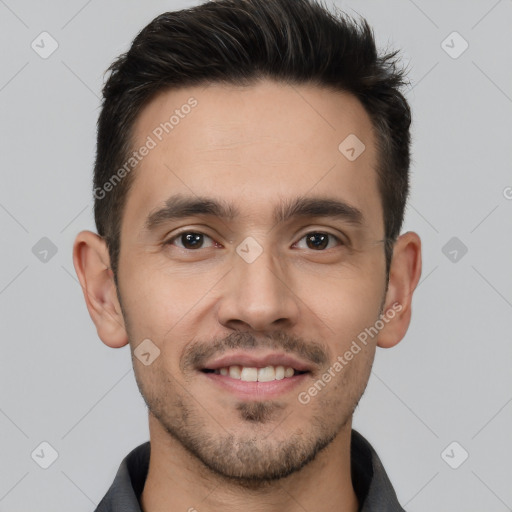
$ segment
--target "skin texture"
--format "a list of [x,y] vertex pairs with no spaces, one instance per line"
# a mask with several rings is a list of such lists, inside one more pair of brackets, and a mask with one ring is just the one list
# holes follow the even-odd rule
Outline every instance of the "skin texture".
[[[102,342],[113,348],[130,344],[132,351],[147,338],[161,351],[149,366],[133,357],[135,377],[149,410],[151,461],[141,506],[148,512],[195,507],[201,511],[225,510],[356,511],[358,506],[350,475],[350,437],[352,414],[367,384],[377,345],[384,348],[395,346],[404,336],[410,323],[412,294],[421,275],[421,241],[415,232],[404,233],[397,241],[386,289],[383,212],[377,186],[375,137],[369,117],[357,99],[348,94],[324,90],[314,86],[292,86],[264,80],[249,87],[213,85],[161,92],[145,107],[136,122],[134,147],[140,147],[155,128],[193,96],[198,105],[138,163],[123,214],[117,295],[105,242],[91,231],[80,232],[74,244],[74,262],[88,308]],[[205,361],[204,353],[215,357],[237,348],[263,355],[276,351],[297,356],[311,365],[311,370],[296,388],[271,399],[242,399],[214,383],[192,363]],[[241,214],[230,220],[201,215],[165,222],[148,232],[145,219],[173,195],[210,197],[232,204]],[[300,217],[277,224],[272,217],[277,204],[300,197],[324,197],[341,200],[361,210],[364,218],[360,227],[331,217]],[[395,314],[307,405],[300,403],[297,394],[308,390],[349,348],[358,335],[395,305]],[[355,134],[366,146],[365,152],[351,162],[337,148],[349,134]],[[251,264],[244,260],[235,249],[248,237],[255,239],[263,251]],[[182,237],[171,238],[183,231],[206,234],[199,248],[185,248]],[[325,249],[307,243],[307,233],[329,233],[333,235]]]

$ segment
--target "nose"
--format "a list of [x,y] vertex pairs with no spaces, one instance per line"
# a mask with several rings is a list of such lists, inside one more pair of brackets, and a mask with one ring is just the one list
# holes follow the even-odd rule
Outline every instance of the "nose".
[[223,326],[236,330],[269,331],[293,327],[298,321],[300,310],[300,299],[293,291],[293,284],[280,261],[267,251],[263,251],[261,255],[254,261],[249,263],[235,253],[234,257],[233,268],[222,281],[223,285],[218,310],[218,320]]

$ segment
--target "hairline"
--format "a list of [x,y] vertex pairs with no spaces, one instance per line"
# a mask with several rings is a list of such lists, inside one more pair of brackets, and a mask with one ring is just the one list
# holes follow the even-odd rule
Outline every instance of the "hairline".
[[[388,239],[387,219],[383,193],[381,189],[382,174],[386,172],[384,160],[389,149],[389,135],[383,132],[378,125],[377,120],[358,96],[346,88],[332,84],[324,84],[317,78],[312,80],[284,79],[265,73],[259,73],[255,71],[254,75],[247,77],[234,77],[227,79],[210,79],[187,81],[173,85],[165,84],[156,87],[142,101],[131,119],[124,137],[123,145],[125,149],[120,156],[119,161],[126,161],[137,148],[136,136],[137,132],[137,126],[143,113],[156,97],[167,92],[173,92],[185,90],[196,87],[223,86],[252,88],[265,81],[280,85],[296,85],[300,87],[312,87],[322,91],[346,95],[356,99],[363,108],[369,119],[375,150],[375,166],[371,169],[376,175],[377,190],[380,203],[384,228],[384,237]],[[114,276],[117,285],[117,273],[121,248],[121,235],[126,205],[135,181],[140,161],[119,185],[117,198],[119,205],[119,210],[113,224],[113,232],[107,232],[107,243],[114,243],[116,251],[113,255],[115,259],[114,265],[115,269]],[[392,254],[392,250],[395,240],[388,240],[385,245],[386,273],[387,279],[389,276],[389,270]]]

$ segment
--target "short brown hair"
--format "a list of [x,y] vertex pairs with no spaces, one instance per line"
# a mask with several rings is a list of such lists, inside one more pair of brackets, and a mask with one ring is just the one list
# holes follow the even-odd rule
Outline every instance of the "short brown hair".
[[333,14],[316,0],[213,0],[192,8],[160,14],[137,35],[128,51],[117,58],[108,69],[111,73],[103,89],[103,106],[98,120],[97,151],[94,171],[95,219],[98,234],[106,239],[116,284],[120,245],[121,223],[126,196],[133,180],[133,172],[128,174],[106,194],[97,194],[133,152],[132,139],[136,117],[156,93],[164,90],[211,83],[250,85],[262,77],[293,84],[309,84],[353,94],[363,105],[371,120],[376,133],[379,154],[378,183],[384,212],[386,269],[388,276],[394,242],[400,233],[409,190],[410,134],[411,115],[409,105],[400,90],[404,83],[404,71],[397,66],[397,51],[379,55],[371,28],[363,18],[357,21],[342,13]]

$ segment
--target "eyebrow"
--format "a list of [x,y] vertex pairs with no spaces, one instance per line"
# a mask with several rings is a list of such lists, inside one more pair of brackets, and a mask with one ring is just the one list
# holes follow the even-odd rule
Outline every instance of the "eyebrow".
[[[146,231],[152,231],[161,225],[170,221],[195,216],[207,216],[216,217],[227,221],[232,220],[240,215],[239,209],[223,200],[202,196],[187,196],[180,194],[176,194],[167,199],[164,206],[150,213],[145,222]],[[325,197],[298,197],[291,200],[286,200],[276,205],[273,215],[273,220],[275,224],[283,223],[291,219],[301,217],[329,217],[342,220],[359,227],[363,224],[364,217],[361,210],[341,200]]]

